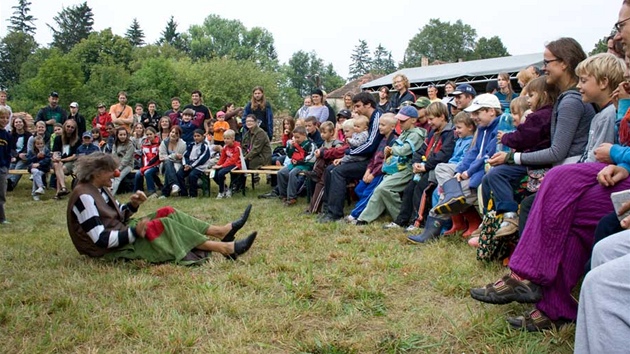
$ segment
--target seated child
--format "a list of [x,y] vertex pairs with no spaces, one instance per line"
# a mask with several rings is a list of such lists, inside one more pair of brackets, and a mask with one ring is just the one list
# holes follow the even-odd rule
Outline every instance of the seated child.
[[159,166],[160,165],[159,154],[160,139],[155,128],[149,126],[145,131],[145,137],[142,141],[141,149],[142,159],[142,167],[136,172],[134,180],[134,191],[143,191],[143,180],[146,179],[147,187],[147,195],[152,199],[157,198],[156,189],[156,183],[154,179],[158,178]]
[[130,138],[127,130],[123,127],[117,127],[115,135],[115,141],[112,153],[116,158],[119,163],[119,167],[118,169],[119,173],[114,177],[112,185],[112,194],[116,195],[120,184],[128,174],[132,171],[134,162],[133,157],[135,152],[135,148]]
[[297,203],[297,192],[299,185],[298,174],[303,171],[308,171],[312,169],[315,159],[315,148],[314,143],[310,141],[307,137],[306,129],[300,127],[293,129],[293,139],[287,143],[287,159],[290,159],[290,164],[281,169],[277,174],[278,180],[278,187],[279,195],[286,207]]
[[212,169],[216,170],[213,180],[216,182],[219,187],[219,192],[216,199],[230,198],[232,194],[225,184],[225,176],[233,170],[236,169],[241,169],[241,161],[240,157],[241,153],[240,143],[235,141],[235,132],[230,129],[224,132],[224,137],[225,145],[221,151],[221,156],[218,162]]
[[113,122],[107,122],[106,125],[106,131],[108,132],[108,136],[106,140],[101,141],[101,145],[100,147],[102,152],[107,153],[112,153],[113,149],[113,145],[115,140],[115,134],[116,130],[115,126]]
[[35,136],[33,143],[33,149],[28,153],[27,160],[29,165],[28,168],[33,177],[32,182],[32,194],[33,200],[38,201],[40,200],[40,195],[45,194],[45,174],[50,171],[52,162],[52,155],[50,151],[45,145],[44,138],[40,136]]
[[[204,133],[203,129],[196,129],[193,136],[194,140],[193,144],[188,145],[183,157],[183,167],[178,170],[177,174],[178,184],[181,187],[180,196],[189,196],[193,198],[197,198],[198,181],[201,175],[203,175],[209,163],[210,155],[210,149],[205,142]],[[186,187],[186,178],[187,178],[189,188]]]
[[205,118],[201,114],[197,116],[194,110],[190,108],[186,108],[182,113],[182,117],[181,121],[179,125],[182,130],[182,134],[180,138],[188,145],[193,143],[194,141],[193,135],[195,130],[201,128],[203,124],[203,118]]
[[516,126],[525,122],[528,115],[532,112],[530,108],[529,102],[529,95],[521,96],[514,99],[510,102],[510,112],[513,118],[514,125]]
[[[358,115],[352,119],[353,123],[353,132],[351,136],[346,136],[346,142],[350,147],[351,149],[360,146],[365,143],[368,139],[369,135],[368,131],[369,125],[369,118],[362,115]],[[370,156],[352,155],[347,154],[341,159],[340,163],[356,162],[359,161],[367,160]]]
[[471,114],[474,120],[478,121],[478,126],[476,143],[465,155],[463,161],[453,169],[449,169],[452,165],[446,164],[440,164],[442,171],[436,169],[436,177],[439,185],[444,192],[444,199],[433,208],[425,224],[425,231],[419,235],[409,236],[408,240],[414,243],[423,243],[438,236],[443,224],[450,216],[464,211],[476,203],[477,189],[485,173],[485,163],[489,156],[493,156],[496,150],[496,138],[498,122],[498,117],[502,114],[500,101],[494,94],[483,94],[476,97],[465,111]]
[[[307,174],[315,184],[313,195],[309,208],[304,212],[309,213],[317,213],[321,209],[324,189],[324,172],[327,166],[331,164],[335,159],[343,157],[347,149],[349,148],[347,144],[336,139],[335,126],[332,122],[327,121],[321,124],[320,128],[320,132],[324,142],[321,148],[315,150],[316,161],[312,171]],[[353,121],[341,128],[347,130],[350,135],[353,128]],[[344,120],[346,123],[348,120]]]
[[216,116],[217,120],[213,125],[213,132],[214,144],[224,146],[224,140],[223,136],[224,132],[231,128],[229,123],[225,121],[225,114],[223,111],[219,111]]
[[95,152],[99,152],[100,150],[97,146],[93,144],[92,136],[92,132],[84,132],[82,136],[82,145],[80,145],[77,149],[77,155],[80,156],[84,155],[88,155]]
[[313,116],[308,116],[304,121],[305,126],[307,133],[307,138],[313,142],[318,149],[323,144],[323,140],[320,133],[318,129],[318,122],[317,118]]

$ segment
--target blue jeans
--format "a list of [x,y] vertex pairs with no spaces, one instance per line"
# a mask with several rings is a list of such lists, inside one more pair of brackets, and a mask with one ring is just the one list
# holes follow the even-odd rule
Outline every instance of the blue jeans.
[[177,177],[177,172],[175,168],[175,163],[168,160],[163,161],[164,179],[165,179],[163,188],[162,189],[162,196],[170,196],[172,186],[178,182]]
[[144,190],[143,185],[143,176],[146,180],[147,188],[147,194],[151,195],[156,192],[156,188],[154,180],[156,178],[160,168],[156,166],[146,170],[144,176],[142,175],[140,171],[136,172],[134,180],[134,191],[140,190]]
[[297,199],[297,194],[300,182],[298,174],[302,171],[296,167],[290,170],[288,167],[284,167],[278,172],[277,177],[279,195],[288,199]]
[[[20,160],[17,161],[13,163],[11,163],[9,169],[15,169],[20,170],[29,168],[28,167],[28,162]],[[9,177],[8,177],[11,181],[14,188],[15,188],[20,180],[22,176],[23,175],[17,174],[13,175],[9,175]]]
[[[180,168],[180,169],[177,173],[178,184],[181,188],[180,194],[183,196],[197,197],[198,193],[197,194],[198,186],[198,181],[203,172],[195,168],[194,168],[185,172],[184,168]],[[186,188],[186,178],[188,178],[189,189]]]
[[216,182],[219,187],[219,193],[224,193],[225,189],[225,176],[229,173],[234,169],[236,168],[235,164],[234,166],[229,166],[223,167],[217,170],[216,169],[215,175],[213,179]]
[[494,199],[495,208],[498,214],[506,212],[514,212],[518,211],[518,205],[514,198],[514,190],[518,185],[522,178],[527,175],[527,167],[518,165],[499,165],[490,169],[483,178],[482,183],[482,192],[484,209],[486,208],[491,197]]

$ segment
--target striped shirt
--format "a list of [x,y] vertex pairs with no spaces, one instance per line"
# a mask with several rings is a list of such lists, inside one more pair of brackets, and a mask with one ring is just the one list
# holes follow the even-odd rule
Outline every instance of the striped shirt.
[[[127,227],[123,229],[106,229],[102,223],[93,197],[88,194],[82,194],[77,200],[72,209],[81,227],[89,236],[96,246],[103,248],[115,248],[135,242],[136,238],[133,228]],[[132,213],[138,210],[127,204],[120,205],[115,199],[114,202],[122,214],[126,215],[128,210]],[[101,195],[107,203],[111,202],[108,195],[101,187]]]

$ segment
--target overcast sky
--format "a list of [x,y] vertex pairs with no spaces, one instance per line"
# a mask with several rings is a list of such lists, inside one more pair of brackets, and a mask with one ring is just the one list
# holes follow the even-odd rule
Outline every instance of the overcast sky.
[[[399,0],[392,3],[385,1],[352,1],[332,0],[283,2],[275,1],[225,0],[221,1],[185,0],[170,1],[158,0],[92,0],[87,3],[93,10],[95,31],[110,27],[115,34],[123,35],[135,16],[145,33],[145,42],[152,43],[157,40],[172,14],[181,33],[194,24],[201,24],[209,14],[216,14],[224,18],[240,20],[248,29],[256,26],[265,28],[272,33],[280,62],[285,63],[297,50],[314,51],[327,63],[332,63],[337,73],[346,78],[348,74],[351,54],[360,39],[366,40],[371,51],[380,43],[391,52],[395,61],[400,62],[410,39],[432,18],[453,22],[459,19],[475,28],[479,37],[499,36],[511,55],[543,52],[545,42],[564,36],[575,37],[587,53],[592,49],[597,40],[608,34],[616,21],[622,0],[558,0],[536,1],[483,0],[417,1]],[[36,41],[46,46],[52,39],[51,30],[45,25],[54,23],[53,18],[63,7],[83,3],[77,0],[32,0],[31,13],[36,19]],[[1,0],[0,5],[0,37],[7,33],[7,26],[17,0]]]

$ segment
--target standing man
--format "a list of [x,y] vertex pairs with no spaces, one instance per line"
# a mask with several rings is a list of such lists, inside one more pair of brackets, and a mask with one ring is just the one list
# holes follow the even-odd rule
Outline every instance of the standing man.
[[70,115],[64,121],[68,119],[74,119],[77,124],[78,130],[78,135],[81,136],[86,130],[86,119],[78,112],[79,108],[79,106],[77,102],[72,102],[70,105]]
[[[212,125],[213,121],[213,117],[211,112],[208,107],[202,104],[202,93],[198,90],[192,91],[191,97],[192,103],[184,107],[185,110],[189,108],[194,110],[197,118],[203,117],[204,127],[207,127],[209,123],[209,132],[213,134]],[[208,119],[210,122],[208,123]]]
[[39,110],[36,116],[36,121],[44,121],[46,124],[48,134],[52,134],[55,123],[63,124],[67,118],[67,114],[62,108],[58,106],[59,98],[59,94],[54,91],[50,93],[48,100],[49,105]]
[[118,103],[111,106],[109,112],[111,116],[113,122],[116,128],[121,127],[119,126],[125,127],[128,132],[131,132],[131,126],[133,123],[133,111],[131,107],[127,105],[127,93],[124,91],[120,91],[118,94]]
[[353,104],[355,113],[369,117],[368,140],[355,148],[350,149],[346,154],[353,155],[366,156],[370,158],[363,160],[350,163],[336,165],[332,164],[326,168],[324,173],[326,177],[325,180],[324,199],[327,203],[324,216],[318,221],[321,223],[333,222],[342,218],[347,183],[354,180],[358,180],[362,179],[367,167],[369,160],[376,150],[383,136],[379,132],[378,126],[381,114],[377,108],[377,104],[373,96],[367,92],[361,92],[353,97]]
[[11,107],[6,104],[7,98],[7,94],[5,90],[0,89],[0,108],[4,108],[8,110],[9,112],[9,122],[6,127],[6,130],[10,132],[11,131],[12,115],[12,111]]
[[181,101],[179,97],[172,97],[171,100],[171,105],[172,109],[169,110],[164,113],[164,116],[168,116],[170,118],[172,126],[179,125],[181,121],[182,116],[180,108],[181,106]]
[[152,127],[156,129],[157,130],[158,128],[158,124],[161,117],[159,113],[158,113],[156,109],[156,105],[155,101],[149,101],[148,104],[148,111],[143,114],[141,120],[142,118],[142,123],[145,128]]
[[430,85],[429,85],[427,90],[428,94],[428,97],[431,103],[435,102],[439,102],[443,101],[438,97],[438,90],[436,86],[432,84]]

